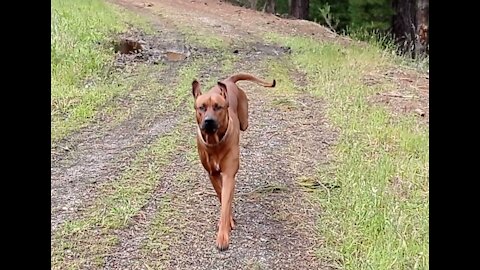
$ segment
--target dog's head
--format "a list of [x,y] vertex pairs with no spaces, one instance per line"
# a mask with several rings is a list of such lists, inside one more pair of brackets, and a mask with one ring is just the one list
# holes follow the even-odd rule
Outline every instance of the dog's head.
[[219,81],[216,86],[210,91],[204,94],[201,93],[200,83],[195,79],[192,83],[192,93],[195,101],[194,105],[196,112],[196,117],[197,123],[201,131],[206,134],[213,134],[227,125],[228,121],[228,110],[227,89],[225,84]]

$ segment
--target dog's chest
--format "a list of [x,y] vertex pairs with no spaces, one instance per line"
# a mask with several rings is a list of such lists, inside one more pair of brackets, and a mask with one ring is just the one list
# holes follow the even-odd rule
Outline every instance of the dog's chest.
[[221,172],[220,163],[220,158],[218,155],[212,154],[207,154],[207,163],[209,166],[209,170],[210,174],[217,174]]

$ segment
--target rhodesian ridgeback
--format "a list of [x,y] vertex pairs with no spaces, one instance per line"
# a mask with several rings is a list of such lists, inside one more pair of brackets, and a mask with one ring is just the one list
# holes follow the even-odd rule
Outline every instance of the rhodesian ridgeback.
[[254,82],[265,87],[275,87],[276,81],[269,83],[248,74],[238,73],[218,83],[207,92],[202,95],[200,84],[196,79],[192,83],[192,91],[195,101],[194,105],[196,113],[197,129],[197,145],[199,157],[204,168],[207,172],[221,205],[221,211],[216,242],[216,246],[220,251],[227,250],[229,245],[229,235],[235,224],[232,213],[232,204],[235,185],[235,178],[239,168],[240,151],[239,146],[240,131],[245,131],[248,126],[248,99],[244,91],[236,85],[236,81],[245,80]]

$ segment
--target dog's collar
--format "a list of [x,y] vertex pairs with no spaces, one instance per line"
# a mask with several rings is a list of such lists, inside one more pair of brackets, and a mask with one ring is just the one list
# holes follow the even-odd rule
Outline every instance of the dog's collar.
[[229,119],[227,129],[224,135],[219,142],[214,144],[210,144],[205,141],[203,137],[199,126],[197,124],[197,130],[198,136],[201,142],[208,147],[213,147],[219,145],[223,142],[225,141],[225,139],[229,133],[230,130],[232,125],[232,120],[230,116],[229,115]]

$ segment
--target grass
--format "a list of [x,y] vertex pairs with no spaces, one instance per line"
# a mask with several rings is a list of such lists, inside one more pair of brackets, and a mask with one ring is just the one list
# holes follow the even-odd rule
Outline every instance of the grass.
[[[104,258],[111,248],[117,244],[115,230],[125,228],[132,217],[139,213],[140,209],[145,205],[161,178],[163,169],[168,165],[170,155],[177,151],[183,145],[180,141],[186,138],[180,134],[186,126],[191,117],[184,112],[180,117],[178,126],[171,132],[159,138],[156,142],[142,150],[118,181],[108,182],[99,191],[102,195],[87,210],[83,217],[76,220],[67,221],[58,231],[52,246],[52,264],[54,269],[61,268],[80,268],[92,263],[99,265],[104,264]],[[192,61],[191,64],[182,68],[179,72],[179,81],[178,85],[167,90],[160,90],[163,94],[172,98],[172,102],[165,106],[171,110],[180,105],[184,107],[190,96],[190,91],[184,91],[190,87],[192,78],[196,76],[198,69],[204,65]],[[160,213],[168,212],[168,198],[164,199],[163,205],[166,209],[161,209]],[[165,230],[156,222],[156,229]],[[68,254],[76,254],[75,259],[71,258]],[[67,249],[69,253],[65,253]]]
[[[165,262],[170,259],[168,250],[171,245],[178,242],[180,235],[178,234],[170,234],[174,230],[182,230],[183,228],[176,226],[172,229],[165,224],[169,224],[171,219],[175,219],[177,221],[185,218],[185,216],[176,214],[174,209],[171,205],[174,195],[172,194],[165,194],[163,200],[162,207],[156,214],[147,230],[147,238],[141,247],[142,259],[143,263],[150,269],[165,269]],[[191,181],[192,175],[192,171],[183,171],[178,173],[173,181],[172,185],[180,187],[185,185],[187,182]],[[190,147],[185,154],[193,153],[195,152],[193,147]],[[168,242],[165,242],[166,236],[168,236]]]
[[[169,219],[178,216],[171,205],[173,195],[167,193],[162,199],[161,205],[159,209],[156,213],[150,226],[147,232],[147,241],[142,245],[141,251],[144,265],[149,269],[164,269],[164,261],[169,259],[168,255],[165,251],[169,248],[170,243],[162,241],[166,235],[170,235],[173,229],[166,225]],[[153,259],[145,259],[149,257],[156,257]]]
[[401,51],[398,45],[396,45],[392,37],[384,33],[377,31],[369,29],[361,28],[357,28],[353,29],[347,29],[346,32],[348,36],[356,40],[364,41],[378,48],[381,48],[383,52],[387,52],[394,61],[400,65],[407,66],[420,70],[425,72],[429,70],[429,55],[422,55],[414,59],[411,58],[409,53],[403,54],[404,55],[397,53]]
[[284,58],[280,59],[271,59],[265,62],[265,67],[268,71],[268,77],[275,78],[277,82],[275,88],[273,92],[275,96],[270,104],[279,109],[289,111],[295,109],[298,105],[294,96],[299,93],[299,88],[295,86],[295,81],[291,79],[290,72],[296,68],[292,66],[288,58]]
[[297,68],[307,73],[309,83],[306,90],[328,102],[327,116],[340,130],[338,142],[334,149],[335,162],[327,172],[318,170],[317,181],[341,187],[326,193],[321,188],[313,195],[319,200],[324,211],[318,223],[318,235],[324,239],[324,244],[318,252],[319,258],[329,260],[335,267],[347,269],[428,269],[429,261],[429,225],[429,186],[428,182],[429,158],[428,128],[420,124],[411,116],[402,116],[397,120],[383,107],[370,104],[366,99],[378,91],[382,91],[382,86],[370,87],[361,83],[362,76],[373,70],[393,65],[395,60],[378,47],[370,45],[361,47],[354,45],[347,48],[332,44],[322,44],[307,38],[287,37],[269,35],[267,38],[291,47],[293,51],[292,59]]
[[189,28],[179,24],[176,24],[177,28],[186,36],[186,40],[190,43],[198,44],[205,47],[214,49],[219,50],[224,50],[228,48],[232,43],[227,40],[221,38],[217,36],[213,35],[208,32],[203,30],[199,32],[199,29],[195,29]]
[[[52,120],[51,137],[52,141],[59,140],[89,122],[95,115],[99,107],[107,102],[117,95],[128,90],[127,85],[117,87],[115,76],[109,70],[113,57],[113,49],[101,44],[108,44],[116,33],[127,30],[130,21],[143,28],[149,30],[147,23],[137,16],[108,4],[101,0],[85,0],[81,1],[67,0],[52,0],[51,29],[51,116]],[[93,86],[86,87],[88,81],[93,82]]]
[[216,34],[213,28],[207,28],[199,26],[193,25],[189,25],[182,20],[177,17],[172,18],[168,15],[164,14],[164,11],[154,5],[153,9],[155,10],[154,14],[162,17],[167,19],[174,25],[176,29],[184,35],[187,42],[191,44],[196,44],[208,48],[219,50],[224,50],[232,45],[232,41],[225,37],[222,37]]
[[[136,215],[147,202],[162,175],[163,168],[167,166],[171,155],[176,149],[179,139],[178,132],[182,129],[180,125],[177,129],[161,137],[149,147],[141,151],[131,165],[118,181],[107,183],[102,188],[102,194],[84,214],[82,218],[66,222],[58,231],[52,243],[52,269],[62,269],[81,268],[93,263],[98,266],[104,264],[104,257],[117,242],[115,230],[123,228],[128,225],[131,218]],[[71,259],[66,251],[76,256]]]
[[[172,72],[172,70],[167,69],[165,65],[148,66],[143,64],[136,65],[135,74],[131,75],[126,78],[120,78],[116,81],[116,85],[125,89],[123,92],[112,96],[110,100],[98,107],[94,118],[102,119],[105,128],[111,128],[139,112],[146,102],[150,103],[159,102],[158,99],[167,98],[173,94],[161,84],[158,79],[159,74],[164,74],[168,72]],[[156,106],[151,109],[149,114],[146,118],[141,120],[145,122],[159,114],[165,113],[168,108]]]

